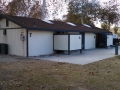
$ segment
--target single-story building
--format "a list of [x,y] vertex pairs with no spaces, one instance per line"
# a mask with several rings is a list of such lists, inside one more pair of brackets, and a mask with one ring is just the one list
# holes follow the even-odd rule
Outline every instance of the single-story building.
[[[55,21],[42,20],[33,18],[22,17],[18,16],[5,15],[1,14],[0,17],[0,43],[3,43],[8,44],[8,54],[22,56],[27,56],[25,57],[34,56],[45,55],[54,53],[54,50],[68,50],[85,49],[90,49],[98,47],[100,43],[104,46],[107,47],[107,46],[112,44],[111,37],[111,32],[94,27],[89,26],[85,24],[83,25],[77,25],[69,22]],[[100,38],[101,34],[105,36],[106,39],[104,43],[99,41],[102,41]],[[59,42],[63,42],[62,43],[63,46],[59,46],[62,48],[57,47],[61,44]],[[62,40],[61,41],[58,42],[58,40]],[[66,39],[67,41],[69,43],[66,43]],[[79,39],[81,40],[76,40]],[[63,43],[64,41],[64,45]],[[63,38],[64,37],[66,38]],[[76,45],[77,44],[79,45]]]

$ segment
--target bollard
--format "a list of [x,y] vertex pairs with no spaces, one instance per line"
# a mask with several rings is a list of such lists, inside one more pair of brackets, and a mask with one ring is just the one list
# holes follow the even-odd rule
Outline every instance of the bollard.
[[115,46],[115,55],[118,55],[118,43],[116,43]]

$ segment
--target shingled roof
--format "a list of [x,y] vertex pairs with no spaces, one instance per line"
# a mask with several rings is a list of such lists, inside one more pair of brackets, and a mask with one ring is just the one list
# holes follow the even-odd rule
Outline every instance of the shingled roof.
[[5,15],[1,14],[0,17],[1,18],[5,18],[14,23],[22,27],[27,29],[28,30],[37,30],[52,31],[67,32],[86,32],[101,33],[110,33],[109,31],[101,29],[94,27],[88,27],[81,24],[82,25],[78,25],[74,26],[70,25],[65,22],[59,21],[50,21],[52,22],[51,24],[46,22],[39,19],[31,18],[17,16]]

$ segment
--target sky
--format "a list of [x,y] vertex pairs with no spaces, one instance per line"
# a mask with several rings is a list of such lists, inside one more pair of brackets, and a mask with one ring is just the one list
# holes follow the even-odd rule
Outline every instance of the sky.
[[[62,0],[60,1],[62,1],[60,5],[62,6],[60,8],[59,6],[57,17],[60,19],[62,19],[62,16],[67,14],[67,9],[68,7],[66,3],[64,1],[66,0]],[[98,0],[98,3],[99,1],[101,5],[104,5],[104,2],[110,1],[112,0]],[[52,7],[53,8],[55,7],[51,5],[49,8],[50,8],[52,12],[49,14],[51,14],[49,18],[49,19],[53,19],[52,14],[54,11],[52,11]],[[46,2],[49,2],[51,0],[46,0]],[[120,2],[120,0],[116,0],[114,1]],[[56,1],[58,1],[56,0],[54,0]],[[60,0],[58,0],[59,2]]]
[[[68,6],[66,5],[69,3],[66,4],[65,0],[55,0],[55,2],[49,2],[54,0],[46,0],[46,2],[50,5],[47,5],[49,10],[48,12],[49,14],[49,18],[47,19],[51,20],[55,18],[62,19],[62,16],[67,14],[67,10]],[[59,2],[59,3],[58,4],[58,2]],[[55,14],[56,13],[58,14]]]
[[[57,11],[55,11],[54,7],[55,8],[55,6],[52,5],[52,3],[50,3],[50,1],[53,1],[53,0],[46,0],[47,3],[49,3],[49,5],[50,5],[48,9],[50,10],[48,11],[50,15],[49,15],[49,18],[48,19],[52,20],[53,19],[53,13],[57,12],[57,15],[54,15],[55,18],[58,17],[58,19],[62,19],[62,16],[67,14],[67,8],[68,8],[67,4],[65,3],[65,0],[54,0],[55,2],[60,2],[60,3],[57,3],[58,5],[56,5],[58,9],[57,9]],[[98,0],[102,6],[104,1],[105,2],[105,1],[109,1],[109,0]],[[120,0],[117,0],[117,2],[120,2]],[[8,2],[12,0],[7,0]],[[42,0],[38,0],[38,1],[42,1]],[[66,0],[66,1],[69,1],[69,0]],[[4,0],[2,0],[3,2]],[[6,1],[6,0],[5,1]],[[33,0],[34,1],[34,0]],[[115,0],[116,1],[116,0]],[[42,3],[42,2],[41,3]]]

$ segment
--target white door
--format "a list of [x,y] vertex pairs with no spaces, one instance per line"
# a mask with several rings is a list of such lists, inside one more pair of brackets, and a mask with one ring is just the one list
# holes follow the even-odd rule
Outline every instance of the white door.
[[95,44],[96,38],[94,33],[85,33],[85,49],[91,49],[95,48],[96,42]]
[[113,35],[107,35],[107,46],[113,45]]
[[82,36],[80,35],[70,35],[70,50],[73,50],[82,49]]
[[53,32],[49,32],[45,31],[47,32],[41,31],[29,31],[28,34],[28,51],[29,51],[28,55],[31,56],[36,56],[43,55],[52,54],[53,52]]

